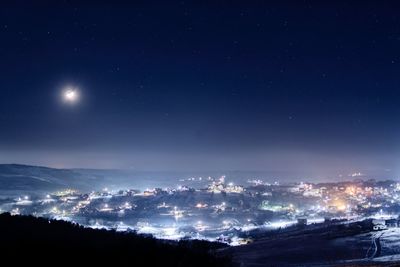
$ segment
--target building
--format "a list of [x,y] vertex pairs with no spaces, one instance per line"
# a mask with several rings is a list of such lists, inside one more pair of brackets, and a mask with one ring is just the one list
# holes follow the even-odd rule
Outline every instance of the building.
[[307,224],[307,218],[305,217],[301,217],[297,218],[297,225],[300,226],[306,226]]
[[385,220],[385,225],[389,228],[394,228],[399,226],[399,221],[396,219],[389,219]]

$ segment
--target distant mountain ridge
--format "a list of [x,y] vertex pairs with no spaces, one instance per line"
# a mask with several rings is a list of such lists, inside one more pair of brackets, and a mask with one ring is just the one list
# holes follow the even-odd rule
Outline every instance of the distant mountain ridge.
[[36,166],[17,164],[0,164],[0,192],[3,193],[19,192],[23,191],[27,192],[40,193],[65,189],[67,188],[76,189],[82,192],[90,192],[96,190],[100,190],[106,187],[119,190],[119,189],[130,188],[143,190],[147,188],[176,186],[180,176],[186,176],[186,174],[171,172],[157,172],[129,170],[103,169],[60,169],[40,166]]
[[[287,180],[278,178],[273,172],[241,171],[206,171],[202,172],[158,171],[125,170],[111,169],[62,169],[39,166],[35,166],[18,164],[0,164],[0,196],[20,194],[23,192],[39,193],[56,191],[68,188],[74,189],[84,192],[98,191],[106,187],[113,190],[126,189],[135,189],[144,190],[157,187],[163,188],[184,185],[202,187],[207,183],[207,179],[203,179],[201,183],[188,181],[188,177],[201,177],[205,178],[211,176],[215,178],[226,175],[227,181],[245,185],[248,180],[257,178],[271,183],[275,181],[287,182],[312,181],[303,179]],[[346,179],[332,179],[328,181],[318,181],[323,183],[330,182],[343,182],[353,180],[352,178]],[[362,177],[360,180],[366,181],[368,177]]]
[[102,176],[97,176],[89,174],[83,174],[78,171],[67,169],[58,169],[39,166],[34,166],[15,164],[0,164],[0,190],[27,190],[31,191],[54,190],[69,188],[72,188],[80,190],[93,190],[95,184],[101,184],[103,180]]

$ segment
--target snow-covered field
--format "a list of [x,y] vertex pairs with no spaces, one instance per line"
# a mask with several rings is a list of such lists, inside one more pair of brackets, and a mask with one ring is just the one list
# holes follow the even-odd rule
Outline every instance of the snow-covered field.
[[373,231],[352,235],[341,236],[340,229],[332,228],[325,231],[340,237],[332,238],[328,236],[324,232],[318,231],[314,233],[309,231],[300,231],[289,234],[280,234],[259,240],[249,245],[237,247],[232,247],[219,251],[223,255],[228,254],[232,255],[234,261],[243,266],[249,267],[264,266],[378,266],[400,266],[400,228],[392,228],[381,231]]

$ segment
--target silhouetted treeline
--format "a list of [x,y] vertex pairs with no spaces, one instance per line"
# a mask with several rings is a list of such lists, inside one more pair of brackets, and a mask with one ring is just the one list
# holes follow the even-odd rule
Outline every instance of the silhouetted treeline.
[[125,233],[106,230],[97,230],[86,228],[69,222],[52,220],[30,216],[12,216],[8,213],[2,213],[0,217],[0,252],[4,264],[6,258],[13,259],[14,264],[19,262],[42,263],[49,263],[55,260],[73,265],[86,262],[92,264],[110,262],[114,266],[231,266],[231,260],[214,256],[213,250],[225,245],[203,241],[182,241],[178,242],[162,241],[151,237],[139,235],[132,233]]

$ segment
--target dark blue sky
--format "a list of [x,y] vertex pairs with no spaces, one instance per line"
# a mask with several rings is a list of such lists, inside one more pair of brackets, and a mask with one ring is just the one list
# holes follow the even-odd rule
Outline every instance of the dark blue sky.
[[[237,3],[209,1],[199,5],[189,1],[136,2],[129,4],[80,4],[72,1],[35,5],[27,1],[16,1],[12,4],[2,4],[0,18],[0,161],[67,167],[133,168],[147,170],[272,170],[309,171],[318,175],[330,172],[345,173],[358,170],[391,170],[395,176],[399,157],[400,77],[400,4],[384,1],[333,1],[327,4],[320,1],[241,1]],[[62,89],[68,85],[78,87],[81,95],[79,103],[67,105],[60,100]]]

